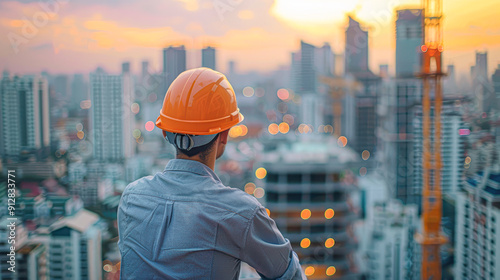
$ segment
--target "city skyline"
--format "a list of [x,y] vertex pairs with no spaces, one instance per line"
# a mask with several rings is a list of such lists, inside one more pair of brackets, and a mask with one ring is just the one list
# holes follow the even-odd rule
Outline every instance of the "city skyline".
[[[420,1],[357,1],[348,4],[338,1],[326,2],[322,0],[308,1],[307,6],[301,1],[292,1],[285,6],[282,1],[244,1],[172,0],[167,3],[123,1],[106,4],[95,1],[77,1],[67,2],[54,0],[45,6],[35,1],[9,1],[0,3],[0,13],[3,19],[0,23],[0,33],[4,33],[6,39],[0,45],[0,69],[14,73],[39,72],[45,70],[54,73],[92,72],[97,66],[106,65],[111,72],[119,72],[119,66],[124,59],[132,62],[132,69],[139,69],[138,64],[145,59],[150,60],[152,69],[160,72],[162,49],[170,45],[185,45],[187,50],[187,68],[197,67],[201,61],[200,49],[211,45],[218,50],[217,62],[222,72],[227,71],[227,61],[237,60],[239,70],[271,71],[283,65],[288,65],[290,52],[298,47],[301,39],[315,45],[329,43],[335,53],[343,53],[344,43],[343,34],[347,25],[347,15],[353,15],[369,31],[370,69],[378,69],[378,64],[389,64],[390,74],[395,72],[394,54],[395,42],[394,26],[396,8],[405,7],[419,8]],[[494,15],[494,0],[479,2],[465,1],[444,2],[445,23],[444,28],[446,54],[444,58],[444,64],[455,64],[458,76],[468,73],[470,66],[474,65],[475,51],[488,51],[489,61],[488,73],[492,73],[500,61],[500,38],[496,26],[499,21]],[[65,63],[71,59],[71,65]],[[467,19],[462,18],[467,12]]]

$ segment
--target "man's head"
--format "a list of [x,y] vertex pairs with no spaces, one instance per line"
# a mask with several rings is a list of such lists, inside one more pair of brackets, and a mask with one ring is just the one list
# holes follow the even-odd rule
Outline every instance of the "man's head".
[[223,154],[227,139],[229,129],[243,120],[243,116],[239,112],[234,91],[229,82],[224,75],[208,68],[196,68],[182,73],[172,82],[165,96],[162,109],[156,123],[157,127],[163,130],[165,138],[176,147],[178,157],[187,158],[218,158]]

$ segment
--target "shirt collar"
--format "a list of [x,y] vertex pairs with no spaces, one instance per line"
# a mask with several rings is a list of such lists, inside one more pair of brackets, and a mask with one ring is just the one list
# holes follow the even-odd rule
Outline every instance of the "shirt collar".
[[215,180],[220,182],[219,177],[206,165],[200,162],[194,160],[178,159],[171,159],[167,164],[164,171],[184,171],[193,173],[198,174],[204,176],[210,176]]

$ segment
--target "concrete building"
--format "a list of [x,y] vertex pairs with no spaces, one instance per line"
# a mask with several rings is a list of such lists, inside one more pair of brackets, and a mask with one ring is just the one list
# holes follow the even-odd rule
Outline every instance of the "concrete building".
[[[465,157],[465,149],[466,135],[460,135],[460,129],[466,129],[468,128],[462,119],[459,106],[454,105],[457,99],[448,99],[443,102],[441,120],[441,155],[442,159],[441,182],[441,188],[443,195],[447,195],[453,197],[461,189],[463,169]],[[422,109],[420,105],[415,109],[416,115],[414,120],[413,157],[412,163],[414,164],[413,169],[414,173],[413,180],[413,195],[416,197],[421,197],[423,184],[422,177],[423,168],[422,165],[423,140],[422,129]],[[430,132],[431,137],[430,142],[432,147],[434,140],[434,127]],[[434,106],[431,106],[431,114],[432,114]],[[432,177],[430,178],[431,184],[433,184]],[[431,116],[431,124],[434,118]]]
[[476,65],[471,68],[472,81],[473,85],[473,95],[476,101],[476,106],[479,111],[487,113],[494,109],[495,99],[494,91],[491,84],[489,80],[488,71],[488,52],[482,52],[476,51]]
[[123,123],[122,127],[123,149],[123,154],[125,158],[129,158],[135,156],[136,147],[137,143],[135,138],[133,136],[132,132],[136,127],[135,117],[136,115],[132,110],[132,105],[136,102],[135,93],[135,85],[134,78],[131,72],[130,66],[130,62],[124,62],[122,65],[122,88],[123,92],[122,97],[122,117]]
[[82,113],[87,111],[82,110],[81,103],[82,101],[89,100],[89,92],[88,83],[82,74],[74,74],[71,84],[71,98],[69,102],[69,110],[71,116],[82,116]]
[[422,54],[421,47],[424,43],[423,33],[424,23],[423,25],[424,18],[423,9],[397,9],[396,14],[396,78],[404,78],[413,77],[417,73],[421,71],[421,60]]
[[317,48],[313,45],[307,43],[301,40],[300,45],[300,50],[296,52],[291,52],[291,81],[290,85],[293,91],[299,94],[306,93],[316,93],[317,82],[316,63]]
[[82,279],[97,280],[102,279],[101,234],[101,230],[95,225],[99,220],[99,215],[83,209],[72,216],[67,216],[50,226],[50,236],[48,252],[49,253],[48,264],[49,279]]
[[[464,185],[464,192],[457,194],[456,207],[457,219],[455,233],[455,277],[459,279],[486,279],[491,280],[500,278],[498,268],[500,265],[500,244],[499,240],[500,224],[500,167],[497,156],[497,162],[483,169],[465,180]],[[493,148],[488,154],[494,154]]]
[[0,84],[0,113],[1,127],[0,153],[3,157],[18,158],[23,154],[36,154],[40,155],[47,154],[50,147],[50,125],[49,96],[48,83],[46,79],[40,76],[15,76],[11,79],[5,72]]
[[[99,68],[98,70],[90,74],[91,98],[91,110],[90,123],[92,131],[91,134],[93,145],[93,154],[95,159],[102,161],[117,161],[121,160],[125,157],[124,142],[124,121],[128,118],[124,118],[123,93],[123,80],[121,75],[109,75]],[[126,138],[134,139],[131,132]]]
[[373,212],[372,219],[367,221],[368,246],[366,254],[367,262],[367,279],[371,280],[396,279],[419,279],[415,274],[421,268],[416,263],[418,255],[414,253],[419,245],[414,240],[413,236],[417,229],[419,221],[418,216],[418,209],[416,205],[403,205],[399,200],[392,200],[385,202],[378,202],[370,212]]
[[493,107],[495,111],[496,109],[496,114],[499,114],[500,112],[500,63],[497,68],[493,74],[491,78],[494,96],[494,104],[492,104],[492,109]]
[[[186,50],[183,44],[177,47],[171,46],[163,49],[163,75],[165,83],[163,92],[166,93],[166,91],[175,78],[182,72],[186,71]],[[163,100],[163,96],[160,96],[159,99]]]
[[206,67],[216,70],[216,49],[212,47],[208,46],[208,47],[202,49],[202,67]]
[[345,44],[345,53],[344,51],[345,59],[345,74],[349,73],[362,72],[368,71],[369,67],[368,42],[368,31],[364,30],[361,26],[361,24],[350,16],[348,18],[348,27],[345,32],[346,43]]
[[256,182],[258,188],[261,184],[265,192],[263,201],[271,216],[284,236],[290,240],[292,246],[299,256],[306,275],[312,279],[330,279],[334,274],[337,279],[357,279],[361,276],[358,267],[359,260],[355,254],[358,243],[357,238],[354,233],[353,224],[358,217],[359,209],[356,202],[351,198],[356,194],[357,186],[357,180],[351,170],[358,170],[361,166],[356,153],[347,148],[340,148],[333,137],[319,139],[319,135],[316,140],[294,143],[283,143],[274,151],[267,152],[257,165],[266,169],[267,173],[263,181]]
[[48,279],[47,260],[47,248],[44,243],[28,241],[17,251],[17,261],[18,279],[39,280],[43,280]]

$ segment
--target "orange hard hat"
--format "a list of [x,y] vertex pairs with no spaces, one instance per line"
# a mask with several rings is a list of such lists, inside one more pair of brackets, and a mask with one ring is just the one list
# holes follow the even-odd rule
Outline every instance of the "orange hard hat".
[[165,96],[162,109],[156,122],[156,126],[164,131],[176,134],[197,135],[211,135],[219,133],[228,129],[242,121],[244,117],[239,111],[234,91],[231,85],[227,79],[223,74],[208,68],[201,67],[189,70],[182,73],[172,82]]

